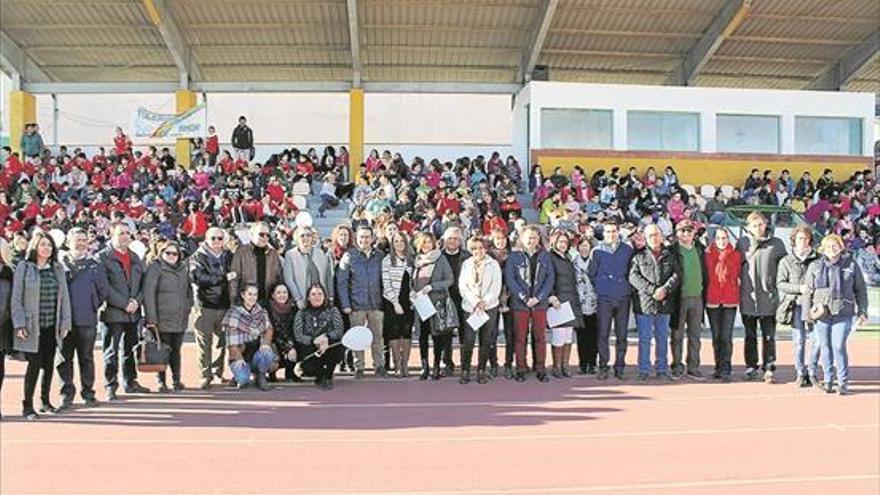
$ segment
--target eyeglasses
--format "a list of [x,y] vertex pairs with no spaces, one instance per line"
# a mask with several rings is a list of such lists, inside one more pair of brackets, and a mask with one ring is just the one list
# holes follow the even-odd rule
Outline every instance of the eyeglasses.
[[223,241],[224,239],[224,237],[211,237],[210,240],[215,241]]
[[267,232],[261,232],[257,234],[259,235],[258,236],[262,238],[268,238],[270,234]]

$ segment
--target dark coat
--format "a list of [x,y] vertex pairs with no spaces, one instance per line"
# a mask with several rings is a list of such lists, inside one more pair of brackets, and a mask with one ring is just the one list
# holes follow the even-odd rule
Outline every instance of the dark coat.
[[11,300],[13,276],[13,271],[11,267],[4,265],[0,268],[0,353],[9,352],[13,351],[13,329],[10,304]]
[[508,287],[510,295],[510,306],[512,310],[528,311],[527,303],[530,298],[534,297],[538,299],[538,303],[534,309],[547,309],[547,299],[550,295],[555,285],[555,274],[549,253],[542,249],[538,253],[535,283],[531,285],[529,275],[529,255],[524,251],[514,251],[510,253],[504,267],[504,280]]
[[596,291],[597,299],[626,300],[631,296],[631,286],[628,282],[629,267],[634,252],[632,247],[621,241],[615,251],[611,253],[609,245],[603,242],[596,246],[591,252],[588,268],[588,275]]
[[412,293],[418,292],[425,286],[424,281],[426,271],[430,273],[427,284],[431,286],[431,291],[427,294],[437,311],[427,322],[423,322],[418,318],[419,324],[429,326],[432,335],[446,334],[460,325],[456,311],[450,311],[451,303],[450,289],[455,283],[453,271],[446,257],[438,251],[434,251],[427,260],[417,257],[413,271],[413,280]]
[[550,251],[550,259],[553,267],[554,275],[554,286],[550,295],[555,295],[561,303],[569,302],[575,319],[572,325],[576,328],[582,328],[583,322],[580,297],[578,292],[577,281],[577,277],[574,265],[568,257],[561,255],[555,251]]
[[247,126],[237,125],[233,132],[231,143],[234,149],[248,149],[253,148],[254,144],[253,130]]
[[208,251],[206,246],[201,246],[189,260],[191,279],[196,288],[195,306],[210,309],[227,309],[231,306],[230,284],[227,279],[233,255],[230,251],[224,249],[220,256],[216,257]]
[[340,262],[337,278],[337,296],[343,309],[351,309],[355,311],[372,310],[381,310],[383,298],[382,291],[382,261],[384,257],[384,252],[374,248],[368,258],[362,250],[353,249],[344,254]]
[[[27,260],[19,262],[13,276],[12,292],[10,305],[13,328],[24,328],[27,332],[26,340],[14,339],[13,346],[15,350],[28,353],[35,353],[39,351],[39,346],[41,329],[39,324],[40,306],[40,274],[36,264]],[[56,300],[55,334],[56,342],[61,342],[63,338],[72,328],[71,319],[70,301],[66,279],[63,267],[56,262],[52,267],[58,286]]]
[[[637,251],[632,260],[629,273],[629,282],[635,290],[633,297],[633,309],[634,313],[646,315],[671,314],[677,309],[673,295],[679,288],[681,281],[681,271],[678,254],[669,247],[663,247],[658,258],[648,247]],[[653,293],[660,288],[664,288],[667,295],[662,302],[654,299]]]
[[[820,257],[808,267],[805,282],[810,289],[804,298],[802,307],[805,315],[809,313],[811,306],[816,303],[822,303],[827,307],[828,315],[842,317],[867,316],[868,306],[867,286],[858,265],[850,254],[844,253],[837,263],[833,264],[824,256]],[[839,287],[835,288],[832,281],[839,276]]]
[[[145,266],[140,257],[129,249],[129,254],[131,258],[131,278],[127,277],[122,264],[115,255],[113,246],[108,246],[97,254],[97,258],[108,284],[106,305],[101,317],[102,321],[109,323],[136,323],[142,318],[140,309],[143,305],[143,299],[142,280],[145,273]],[[139,309],[130,315],[125,309],[131,299],[138,301]]]
[[780,301],[776,287],[776,280],[779,262],[786,254],[786,249],[781,240],[773,237],[766,237],[762,239],[756,239],[748,233],[740,238],[737,244],[737,248],[741,253],[743,261],[743,267],[741,271],[740,302],[740,310],[743,315],[752,316],[774,316]]
[[146,323],[150,325],[156,325],[161,333],[184,333],[188,326],[190,313],[194,302],[192,285],[190,281],[187,261],[181,261],[172,266],[163,260],[157,259],[148,265],[144,281],[144,306]]
[[97,325],[99,308],[104,304],[108,289],[106,275],[97,259],[89,256],[76,260],[67,252],[62,259],[62,264],[66,271],[71,303],[72,319],[73,327],[93,327]]

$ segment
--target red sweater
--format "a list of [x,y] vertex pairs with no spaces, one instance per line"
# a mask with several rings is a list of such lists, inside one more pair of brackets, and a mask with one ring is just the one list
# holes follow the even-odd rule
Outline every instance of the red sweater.
[[742,264],[740,252],[730,245],[723,251],[719,251],[713,243],[706,251],[704,255],[708,273],[708,284],[706,294],[706,304],[712,306],[722,305],[727,306],[739,306],[740,274]]

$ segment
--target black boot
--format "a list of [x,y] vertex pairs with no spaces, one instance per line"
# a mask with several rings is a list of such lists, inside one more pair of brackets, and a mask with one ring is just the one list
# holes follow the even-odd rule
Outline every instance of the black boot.
[[23,400],[22,403],[22,415],[26,420],[31,421],[39,419],[39,415],[37,413],[34,409],[32,400]]
[[441,379],[444,375],[442,374],[441,369],[440,360],[435,360],[434,364],[434,368],[433,372],[431,376],[432,380],[437,380]]
[[422,380],[427,380],[430,374],[430,367],[427,359],[422,359],[421,362],[421,373],[419,379]]
[[459,382],[461,384],[468,384],[470,381],[470,373],[469,369],[463,368],[462,369],[461,376]]

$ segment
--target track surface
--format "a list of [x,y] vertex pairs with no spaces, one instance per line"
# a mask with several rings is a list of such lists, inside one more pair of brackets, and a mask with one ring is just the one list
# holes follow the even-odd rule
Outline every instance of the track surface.
[[[19,420],[23,364],[8,361],[0,427],[0,492],[8,495],[22,493],[227,493],[538,494],[607,493],[696,494],[796,494],[808,488],[829,493],[878,495],[880,486],[880,337],[858,333],[849,341],[854,396],[840,397],[794,387],[790,342],[779,342],[780,384],[742,383],[740,366],[734,383],[635,381],[632,366],[627,381],[582,376],[540,384],[532,378],[523,385],[501,378],[486,385],[459,385],[453,377],[436,382],[340,378],[330,393],[305,384],[280,386],[269,392],[221,388],[164,395],[123,396],[122,401],[93,409],[78,408],[31,424]],[[184,345],[185,384],[197,384],[193,343]],[[711,343],[703,339],[704,374],[710,372]],[[155,388],[153,377],[141,376],[142,384]],[[742,360],[741,340],[735,351],[735,363]],[[627,357],[636,358],[632,344]]]

